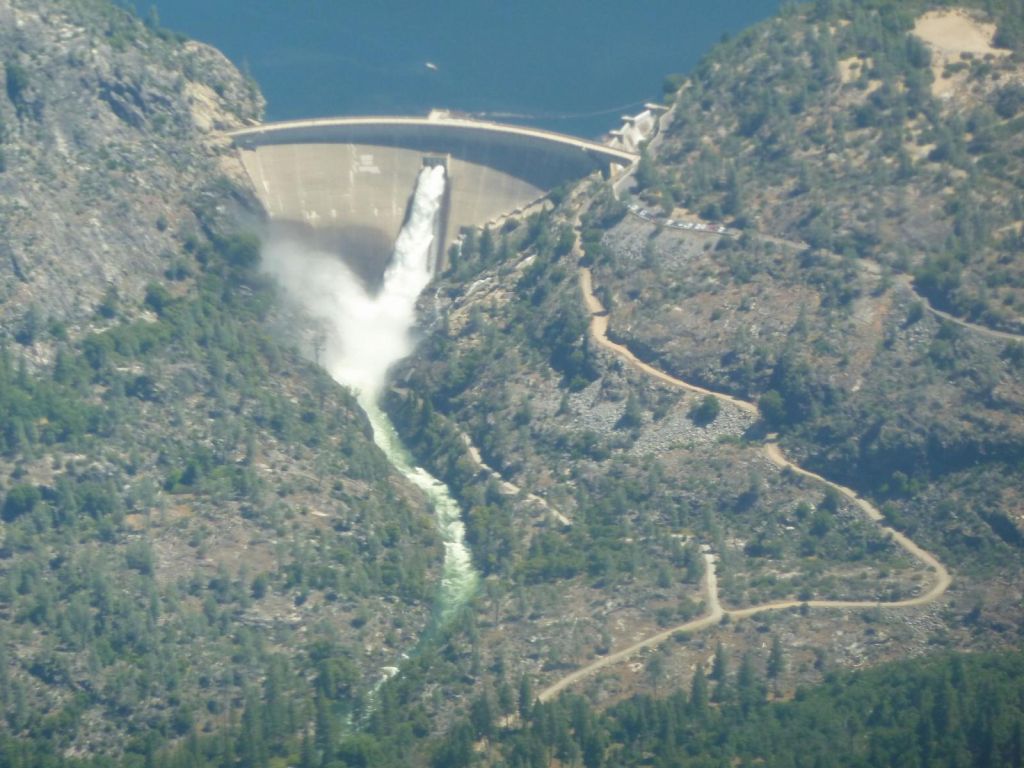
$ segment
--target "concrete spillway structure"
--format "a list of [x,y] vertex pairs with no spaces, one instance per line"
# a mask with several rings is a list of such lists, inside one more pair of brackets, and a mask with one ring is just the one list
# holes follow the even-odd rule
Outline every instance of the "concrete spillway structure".
[[474,120],[436,112],[427,117],[363,117],[323,119],[266,124],[230,133],[257,195],[272,221],[311,236],[321,245],[355,260],[354,266],[369,281],[379,277],[403,222],[416,177],[425,163],[445,163],[449,187],[443,216],[441,244],[445,250],[463,227],[480,226],[530,205],[558,186],[598,171],[608,172],[631,164],[638,158],[633,152],[547,131]]

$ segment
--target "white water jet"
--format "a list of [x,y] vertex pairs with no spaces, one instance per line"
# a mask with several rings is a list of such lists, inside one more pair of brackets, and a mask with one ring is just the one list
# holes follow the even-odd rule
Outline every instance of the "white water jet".
[[391,366],[409,354],[414,346],[411,336],[417,299],[432,277],[431,254],[445,187],[444,167],[434,166],[420,171],[409,216],[396,241],[392,261],[386,271],[380,291],[372,296],[336,255],[315,251],[293,241],[271,240],[263,250],[263,267],[280,282],[286,293],[307,315],[321,324],[323,335],[318,361],[336,381],[353,389],[373,428],[374,440],[395,467],[426,494],[433,506],[445,547],[444,573],[439,603],[442,621],[469,598],[477,579],[465,541],[461,511],[446,485],[416,465],[400,441],[394,427],[377,403]]

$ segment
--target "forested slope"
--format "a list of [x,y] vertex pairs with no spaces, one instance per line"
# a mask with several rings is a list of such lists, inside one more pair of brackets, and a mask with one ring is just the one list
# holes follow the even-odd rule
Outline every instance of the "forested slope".
[[[878,538],[844,496],[763,461],[762,442],[777,432],[786,455],[809,470],[853,488],[881,509],[887,521],[939,556],[954,574],[950,592],[921,609],[790,613],[713,629],[606,668],[582,685],[589,701],[613,701],[643,686],[653,663],[665,687],[688,682],[718,643],[763,663],[769,638],[780,634],[800,658],[785,673],[784,689],[819,677],[827,668],[932,652],[939,648],[1017,647],[1021,631],[1020,500],[1024,402],[1017,320],[1021,167],[1016,94],[1023,78],[1019,4],[857,3],[798,4],[716,48],[691,75],[667,80],[670,111],[631,180],[591,184],[555,197],[553,207],[522,222],[467,237],[425,313],[430,330],[416,359],[402,368],[392,409],[422,458],[462,492],[480,567],[492,577],[478,616],[484,651],[500,657],[502,672],[482,679],[483,690],[498,690],[509,670],[539,686],[700,613],[698,546],[716,553],[723,605],[743,607],[780,599],[835,599],[856,594],[882,602],[922,592],[928,579]],[[579,265],[589,266],[615,342],[678,379],[758,404],[757,418],[721,399],[684,395],[595,347],[577,282]],[[535,493],[573,523],[567,527],[528,496],[508,492],[472,460],[463,433],[504,480]],[[668,225],[673,222],[726,224],[727,234]]]
[[200,44],[187,42],[104,1],[0,2],[0,59],[5,87],[0,93],[0,499],[0,724],[14,756],[25,750],[27,765],[49,758],[142,759],[190,736],[229,728],[245,712],[254,717],[264,693],[275,714],[259,727],[267,739],[294,735],[316,705],[340,722],[360,709],[382,672],[413,647],[429,621],[442,550],[424,497],[398,477],[370,439],[369,426],[354,400],[302,357],[281,315],[274,286],[258,272],[259,240],[245,229],[259,222],[220,131],[258,117],[263,99],[221,54]]
[[665,697],[639,696],[600,712],[583,698],[571,696],[526,710],[523,726],[506,732],[481,717],[467,722],[436,753],[433,765],[449,768],[474,764],[473,745],[480,738],[486,746],[486,764],[514,768],[542,768],[557,762],[587,766],[717,766],[740,765],[837,767],[846,766],[1020,766],[1024,760],[1024,710],[1021,703],[1024,669],[1019,653],[1000,656],[958,656],[902,663],[855,674],[831,675],[815,689],[799,689],[793,701],[764,703],[766,679],[745,659],[735,674],[710,681],[699,675],[688,692],[677,691]]

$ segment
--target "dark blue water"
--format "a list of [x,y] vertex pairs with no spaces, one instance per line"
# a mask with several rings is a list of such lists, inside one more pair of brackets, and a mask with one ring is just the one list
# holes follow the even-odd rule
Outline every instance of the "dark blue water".
[[218,47],[256,79],[268,100],[267,119],[274,120],[318,116],[368,114],[421,114],[435,106],[475,113],[509,113],[499,118],[593,137],[616,125],[620,112],[660,96],[663,76],[689,70],[724,33],[734,33],[778,9],[778,0],[439,0],[158,0],[156,5],[162,25]]

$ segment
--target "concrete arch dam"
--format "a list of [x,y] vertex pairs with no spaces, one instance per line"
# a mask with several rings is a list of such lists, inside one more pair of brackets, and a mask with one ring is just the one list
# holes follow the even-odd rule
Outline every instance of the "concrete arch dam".
[[636,153],[562,134],[435,113],[427,117],[351,117],[272,123],[230,133],[256,194],[273,224],[326,250],[341,254],[370,285],[379,281],[404,220],[416,177],[424,164],[445,163],[448,185],[439,244],[445,251],[464,226],[480,226],[530,205],[561,185],[599,170],[606,174],[636,162]]

